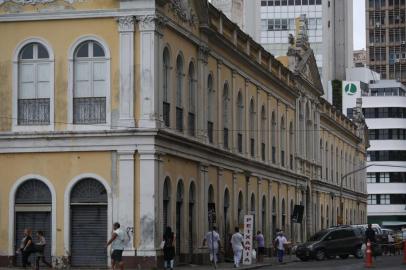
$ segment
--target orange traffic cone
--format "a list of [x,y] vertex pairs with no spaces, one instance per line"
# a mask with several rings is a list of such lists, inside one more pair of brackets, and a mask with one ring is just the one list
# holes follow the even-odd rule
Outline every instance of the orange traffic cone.
[[403,243],[403,251],[404,255],[403,260],[403,264],[406,264],[406,240],[404,240]]
[[371,244],[369,240],[367,243],[366,255],[365,264],[365,268],[371,268],[373,267],[372,256]]

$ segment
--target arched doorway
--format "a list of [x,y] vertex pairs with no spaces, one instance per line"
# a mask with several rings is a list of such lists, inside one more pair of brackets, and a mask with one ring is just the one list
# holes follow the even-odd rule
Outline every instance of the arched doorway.
[[231,237],[229,234],[230,233],[229,226],[229,213],[230,201],[230,197],[228,189],[226,187],[224,194],[224,211],[223,213],[224,217],[224,221],[223,225],[224,225],[223,243],[225,254],[226,256],[230,255],[228,251],[230,250],[230,241],[229,241]]
[[[41,181],[36,179],[31,179],[22,183],[18,188],[15,195],[15,246],[14,250],[17,250],[20,246],[24,229],[28,228],[32,229],[34,242],[38,242],[35,235],[36,231],[43,231],[48,244],[45,249],[45,256],[47,261],[51,261],[52,225],[51,219],[52,213],[52,197],[51,192],[47,185]],[[17,265],[22,265],[21,256],[17,256]]]
[[238,197],[238,213],[237,211],[238,224],[240,227],[242,226],[244,221],[243,220],[243,208],[244,210],[243,205],[243,195],[241,191],[240,190]]
[[277,198],[273,197],[272,202],[272,227],[273,233],[272,238],[274,238],[275,237],[277,228],[276,229],[277,224],[276,226],[277,221],[276,206],[276,199]]
[[254,219],[253,229],[254,231],[254,235],[256,234],[257,230],[256,231],[257,226],[256,209],[256,202],[254,193],[251,194],[250,205],[250,210],[251,210],[250,214],[253,215]]
[[286,231],[286,210],[285,199],[282,199],[281,210],[281,227],[283,228],[281,228],[285,233]]
[[262,233],[265,237],[266,240],[267,236],[267,229],[266,231],[267,225],[266,227],[267,222],[266,217],[267,209],[266,205],[267,206],[265,194],[262,198],[261,216],[261,231]]
[[184,188],[183,181],[179,180],[177,187],[176,216],[176,254],[180,260],[180,258],[182,258],[181,254],[182,248],[181,249],[182,237],[182,225],[183,221],[182,217],[183,213],[183,206]]
[[189,236],[188,234],[189,240],[189,260],[192,264],[193,260],[193,253],[194,245],[193,247],[194,240],[195,226],[194,222],[195,216],[195,195],[196,191],[195,190],[195,185],[193,181],[190,185],[189,194]]
[[208,215],[209,227],[210,231],[212,227],[216,222],[216,208],[214,196],[214,190],[212,185],[210,185],[208,191]]
[[108,205],[108,199],[106,190],[102,183],[95,179],[91,178],[85,178],[76,183],[71,190],[70,199],[70,209],[71,239],[70,243],[71,259],[71,265],[75,267],[105,267],[107,264],[107,250],[105,246],[107,239],[108,231],[108,215],[107,211]]
[[171,192],[170,185],[170,178],[166,177],[164,182],[163,193],[163,231],[161,232],[164,232],[166,228],[170,223],[170,219],[169,221],[170,215],[170,196]]

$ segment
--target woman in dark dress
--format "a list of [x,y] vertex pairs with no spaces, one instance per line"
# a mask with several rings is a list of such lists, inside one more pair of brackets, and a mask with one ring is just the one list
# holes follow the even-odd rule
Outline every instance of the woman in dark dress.
[[171,227],[167,226],[163,237],[164,245],[163,249],[164,255],[164,270],[168,269],[172,270],[174,265],[175,250],[174,243],[174,234],[172,231]]

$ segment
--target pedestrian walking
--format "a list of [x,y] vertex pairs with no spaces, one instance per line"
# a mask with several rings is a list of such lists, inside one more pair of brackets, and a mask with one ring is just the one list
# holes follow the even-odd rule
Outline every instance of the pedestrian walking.
[[365,232],[365,244],[369,243],[368,242],[368,240],[371,244],[372,255],[373,255],[376,260],[377,252],[376,239],[376,235],[375,232],[372,228],[372,225],[370,224],[368,224],[368,226]]
[[33,231],[29,228],[25,228],[23,233],[24,235],[22,240],[21,241],[20,247],[18,251],[21,253],[22,257],[22,264],[23,268],[26,268],[28,265],[29,267],[31,266],[31,262],[29,261],[29,257],[33,249],[32,232]]
[[164,261],[164,269],[166,270],[168,269],[173,270],[174,265],[175,249],[174,245],[175,237],[171,227],[167,226],[164,233],[162,247],[163,245]]
[[395,240],[392,232],[390,233],[389,233],[387,237],[388,239],[388,246],[389,254],[390,256],[395,255]]
[[110,239],[107,243],[106,246],[107,248],[110,244],[112,249],[111,256],[111,260],[112,268],[113,270],[118,269],[123,270],[124,268],[124,264],[122,260],[122,256],[125,246],[125,242],[126,234],[120,227],[120,223],[117,222],[113,224],[113,228],[114,230]]
[[231,243],[233,251],[234,257],[234,268],[238,268],[240,263],[243,249],[243,237],[241,233],[239,232],[239,228],[237,227],[235,227],[235,233],[232,235],[230,243]]
[[285,245],[287,242],[287,240],[285,236],[284,236],[282,231],[279,231],[276,238],[275,239],[274,244],[277,250],[277,254],[279,263],[283,263],[283,259],[285,247]]
[[262,235],[261,231],[258,231],[255,239],[257,243],[257,262],[262,264],[265,251],[265,242],[263,234]]
[[217,227],[213,226],[211,231],[208,232],[205,237],[203,241],[203,247],[207,243],[208,248],[210,253],[210,261],[213,265],[216,269],[217,268],[218,256],[219,249],[221,248],[220,237],[218,233],[216,232],[216,228]]
[[42,231],[37,231],[37,234],[36,234],[38,241],[34,246],[33,252],[37,253],[36,262],[36,270],[39,270],[39,266],[40,260],[47,266],[50,268],[52,268],[52,264],[46,261],[44,254],[46,244],[46,240],[44,236],[44,232]]

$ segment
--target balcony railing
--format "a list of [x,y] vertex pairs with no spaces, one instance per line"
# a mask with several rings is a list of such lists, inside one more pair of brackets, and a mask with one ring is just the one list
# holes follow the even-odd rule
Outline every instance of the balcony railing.
[[238,152],[241,153],[243,152],[243,135],[240,133],[239,132],[237,136]]
[[213,129],[214,125],[213,122],[209,121],[208,122],[207,124],[208,128],[208,137],[209,143],[213,143]]
[[73,98],[73,124],[102,124],[106,123],[106,97],[88,97],[86,98]]
[[163,102],[163,120],[166,127],[169,127],[170,125],[170,104],[166,102]]
[[50,98],[42,98],[40,99],[18,99],[18,125],[50,125]]
[[188,127],[189,135],[191,136],[195,136],[195,114],[190,112],[189,111],[188,118]]
[[181,132],[183,132],[183,109],[178,107],[176,109],[176,129]]

